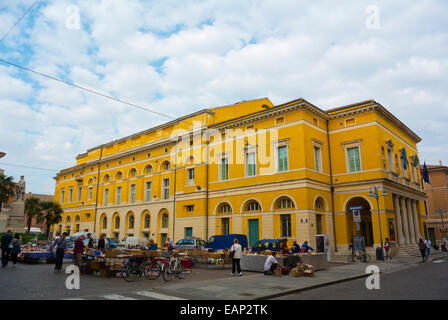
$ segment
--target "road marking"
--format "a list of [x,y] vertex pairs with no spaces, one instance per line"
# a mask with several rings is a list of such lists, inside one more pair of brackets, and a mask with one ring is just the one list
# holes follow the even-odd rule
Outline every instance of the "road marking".
[[174,296],[171,296],[157,293],[148,291],[140,291],[138,292],[134,292],[139,295],[140,295],[157,299],[162,300],[186,300],[186,299]]
[[444,260],[436,260],[431,262],[435,263],[441,263],[446,261]]
[[133,298],[120,295],[106,295],[104,296],[103,297],[110,300],[136,300],[138,299]]
[[60,299],[63,300],[87,300],[83,298],[62,298],[64,299]]

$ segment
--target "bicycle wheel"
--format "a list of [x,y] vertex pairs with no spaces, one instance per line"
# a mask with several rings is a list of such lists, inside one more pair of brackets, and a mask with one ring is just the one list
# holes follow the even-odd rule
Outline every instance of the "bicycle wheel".
[[351,254],[349,254],[347,258],[348,259],[348,263],[354,263],[355,261],[355,255]]
[[122,275],[124,271],[125,272],[123,277],[125,281],[130,282],[134,282],[140,275],[140,274],[136,267],[132,264],[127,263],[124,270],[122,270]]
[[154,280],[161,276],[162,271],[160,265],[154,262],[153,263],[149,263],[145,264],[143,268],[143,272],[145,277],[150,280]]
[[368,263],[370,260],[370,255],[366,253],[365,253],[364,257],[364,261],[362,261]]
[[184,279],[186,274],[186,271],[184,267],[181,262],[179,262],[175,269],[175,273],[174,271],[175,276],[179,279]]
[[170,263],[164,263],[162,269],[162,275],[163,279],[167,282],[172,280],[173,274],[172,268]]

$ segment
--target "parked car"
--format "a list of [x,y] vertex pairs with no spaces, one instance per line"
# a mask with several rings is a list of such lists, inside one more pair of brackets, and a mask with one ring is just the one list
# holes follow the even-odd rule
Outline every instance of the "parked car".
[[193,237],[187,237],[176,242],[173,246],[174,249],[178,249],[195,250],[200,250],[204,249],[205,241],[199,238]]
[[264,240],[259,240],[256,244],[251,247],[252,251],[257,253],[266,250],[275,251],[279,251],[281,247],[281,244],[282,240],[278,239],[262,239]]
[[247,236],[242,234],[229,234],[225,235],[214,235],[209,238],[204,247],[206,249],[210,249],[214,251],[222,249],[228,249],[233,245],[234,241],[234,239],[238,239],[238,243],[242,246],[243,249],[248,247],[248,243]]
[[122,245],[126,247],[126,248],[145,247],[148,245],[148,241],[147,238],[143,237],[125,237],[120,243],[120,245]]

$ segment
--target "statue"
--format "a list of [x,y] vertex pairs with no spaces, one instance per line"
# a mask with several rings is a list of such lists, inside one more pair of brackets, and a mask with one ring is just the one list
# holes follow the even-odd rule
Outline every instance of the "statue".
[[15,194],[15,198],[13,201],[13,202],[20,201],[24,201],[25,195],[25,183],[24,176],[22,176],[21,175],[20,180],[17,184],[17,186]]

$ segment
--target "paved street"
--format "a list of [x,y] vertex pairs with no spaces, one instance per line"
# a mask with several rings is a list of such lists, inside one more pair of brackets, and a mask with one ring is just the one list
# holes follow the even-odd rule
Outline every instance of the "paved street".
[[429,262],[409,266],[402,270],[382,273],[380,276],[380,290],[367,290],[365,284],[365,278],[342,283],[283,296],[275,299],[286,300],[328,299],[347,300],[398,299],[426,299],[431,300],[448,299],[448,258],[439,258]]

